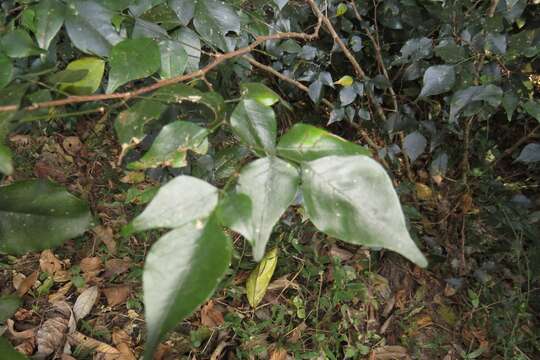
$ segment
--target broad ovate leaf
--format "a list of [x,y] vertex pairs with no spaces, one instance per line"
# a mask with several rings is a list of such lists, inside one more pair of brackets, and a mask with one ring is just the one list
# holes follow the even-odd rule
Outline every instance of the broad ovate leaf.
[[208,130],[190,122],[182,121],[176,121],[163,127],[157,136],[148,152],[139,160],[129,165],[129,169],[142,169],[153,168],[161,166],[167,166],[179,168],[187,165],[186,159],[188,150],[201,154],[205,154],[208,150]]
[[523,108],[528,114],[539,122],[540,122],[540,102],[532,100],[529,100],[522,105]]
[[230,121],[233,132],[247,145],[253,148],[256,153],[261,154],[273,154],[275,151],[275,145],[277,134],[277,124],[274,111],[271,107],[266,106],[255,100],[249,99],[244,99],[238,103],[230,117]]
[[253,254],[255,261],[260,261],[264,255],[266,246],[274,226],[288,207],[293,201],[298,188],[299,177],[298,170],[288,162],[274,157],[266,157],[255,161],[245,166],[241,171],[236,189],[237,193],[248,195],[251,200],[251,212],[249,218],[243,218],[230,227],[245,237],[253,247]]
[[176,228],[197,220],[200,221],[210,215],[218,203],[218,189],[202,180],[189,176],[178,176],[161,187],[150,203],[142,213],[134,219],[124,232],[128,234],[136,231],[140,231],[155,228]]
[[13,315],[22,304],[22,300],[18,296],[14,295],[2,295],[0,298],[0,324],[4,323],[8,319]]
[[10,58],[5,55],[1,53],[0,54],[0,88],[2,88],[6,86],[10,83],[13,78],[14,74],[14,67],[12,62]]
[[184,47],[179,41],[173,40],[160,40],[159,45],[161,56],[161,63],[160,74],[162,78],[171,78],[183,74],[187,66],[188,55]]
[[199,70],[199,65],[201,54],[201,42],[198,35],[194,31],[187,27],[183,27],[171,33],[171,37],[182,44],[187,54],[187,66],[186,70],[190,72]]
[[269,284],[276,268],[278,257],[278,249],[274,248],[266,253],[263,258],[249,276],[246,283],[246,293],[248,301],[253,308],[256,308],[257,306],[263,299]]
[[454,123],[459,112],[468,105],[477,102],[485,102],[494,107],[497,107],[501,103],[503,92],[499,86],[491,85],[479,86],[472,86],[460,91],[455,92],[451,99],[449,121]]
[[421,155],[422,155],[427,145],[427,140],[422,134],[416,131],[410,134],[409,134],[404,138],[403,145],[403,150],[410,159],[412,163]]
[[155,41],[149,38],[140,38],[136,39],[128,39],[119,43],[111,50],[110,63],[111,68],[109,76],[109,81],[107,89],[107,93],[112,93],[120,86],[130,81],[147,77],[158,71],[161,65],[161,58],[159,46]]
[[143,275],[145,314],[148,337],[145,347],[145,359],[152,359],[152,355],[162,336],[173,328],[182,320],[188,316],[212,295],[229,266],[232,250],[231,242],[219,226],[214,216],[205,221],[193,221],[171,231],[160,238],[151,248],[146,258]]
[[405,220],[397,194],[393,188],[391,180],[383,167],[370,157],[360,155],[356,156],[329,156],[302,164],[302,192],[306,211],[309,218],[318,229],[335,238],[354,244],[358,244],[374,247],[383,247],[398,252],[421,267],[427,266],[427,261],[408,233]]
[[240,18],[229,4],[220,0],[197,0],[194,11],[194,19],[193,24],[196,31],[200,34],[202,38],[223,51],[230,51],[234,50],[234,40],[230,37],[226,36],[230,31],[238,35],[240,32]]
[[194,16],[195,6],[197,2],[192,0],[168,0],[168,4],[171,9],[175,12],[180,22],[183,26],[187,26]]
[[99,88],[104,72],[105,66],[105,62],[101,59],[94,57],[86,57],[70,62],[66,68],[69,72],[74,72],[82,70],[86,71],[86,74],[82,78],[72,82],[60,82],[60,90],[77,95],[89,95],[94,93]]
[[6,175],[11,175],[13,171],[12,156],[10,149],[6,146],[1,143],[0,144],[0,173],[2,173]]
[[260,104],[267,106],[272,106],[280,100],[280,96],[271,89],[265,85],[261,83],[241,83],[241,89],[242,95],[246,98],[258,101]]
[[66,191],[63,187],[47,181],[36,180],[18,182],[0,188],[0,251],[16,254],[20,254],[30,251],[36,251],[51,248],[59,245],[64,241],[82,235],[91,225],[92,217],[87,204]]
[[311,161],[325,156],[334,155],[371,155],[370,151],[364,147],[350,142],[338,136],[311,125],[299,123],[293,126],[286,134],[282,136],[277,146],[277,152],[279,156],[283,157],[296,162],[300,162]]
[[66,11],[65,25],[67,33],[74,46],[83,52],[104,57],[108,56],[113,46],[123,40],[122,36],[117,32],[112,23],[112,20],[115,13],[111,10],[94,1],[72,1]]
[[525,163],[530,163],[539,162],[540,160],[540,143],[530,143],[525,146],[516,160]]
[[247,226],[238,224],[248,221],[251,218],[252,204],[250,197],[242,193],[230,193],[221,199],[216,210],[216,215],[222,225],[231,228],[238,226]]
[[12,58],[22,58],[34,55],[39,55],[43,51],[36,47],[32,39],[28,33],[24,30],[20,29],[16,29],[7,33],[1,37],[0,42],[0,49],[8,56]]
[[36,25],[35,34],[37,42],[40,48],[46,50],[48,49],[51,42],[62,26],[64,22],[64,18],[65,8],[63,3],[57,0],[41,0],[35,8],[35,13]]
[[453,86],[455,82],[455,73],[454,66],[448,65],[435,65],[429,67],[424,74],[423,81],[423,86],[419,96],[422,97],[426,97],[440,94],[449,91]]

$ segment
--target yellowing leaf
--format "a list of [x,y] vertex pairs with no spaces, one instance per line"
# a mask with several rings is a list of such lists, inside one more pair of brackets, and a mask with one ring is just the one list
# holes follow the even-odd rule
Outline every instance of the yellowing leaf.
[[424,184],[420,183],[416,183],[416,194],[418,199],[424,201],[430,200],[432,198],[433,194],[433,193],[430,187]]
[[247,297],[250,305],[254,308],[262,301],[274,272],[276,267],[278,256],[278,251],[276,247],[268,252],[266,254],[258,265],[251,273],[246,283]]
[[335,82],[335,83],[344,87],[348,87],[352,85],[353,83],[354,82],[352,77],[348,75],[341,77],[340,79]]
[[347,5],[344,3],[340,3],[337,8],[336,12],[336,16],[338,17],[344,15],[347,11]]
[[74,61],[68,64],[66,70],[72,71],[85,70],[87,71],[86,75],[80,80],[73,82],[60,83],[60,90],[73,94],[80,95],[89,95],[94,93],[99,87],[103,76],[105,65],[104,61],[95,57],[86,57]]

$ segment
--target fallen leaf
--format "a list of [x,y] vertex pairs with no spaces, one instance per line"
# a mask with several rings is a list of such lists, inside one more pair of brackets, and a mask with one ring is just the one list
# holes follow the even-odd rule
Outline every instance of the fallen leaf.
[[273,281],[268,285],[268,291],[292,288],[296,290],[300,289],[300,286],[294,281],[288,279],[288,276],[291,274],[287,274]]
[[99,241],[103,242],[107,248],[107,249],[111,255],[115,255],[117,250],[116,242],[115,242],[112,228],[108,227],[100,226],[96,226],[98,227],[94,228],[94,233],[95,233],[98,240]]
[[63,147],[65,151],[71,155],[76,155],[81,149],[82,148],[82,144],[79,138],[75,136],[69,136],[64,139],[63,143]]
[[111,259],[105,262],[105,272],[107,272],[103,275],[106,277],[111,277],[117,275],[119,275],[129,270],[130,265],[128,261],[120,259]]
[[70,281],[71,277],[71,274],[66,270],[59,270],[58,272],[57,270],[53,276],[53,278],[54,282],[58,283],[62,283]]
[[75,303],[73,307],[73,311],[76,321],[80,320],[87,316],[91,311],[98,298],[99,294],[99,290],[98,290],[97,286],[93,286],[86,289],[80,294]]
[[278,253],[276,247],[265,254],[263,258],[257,266],[251,273],[246,283],[246,289],[248,301],[254,309],[262,300],[265,294],[274,272],[277,264]]
[[40,267],[41,271],[53,275],[58,271],[62,270],[62,264],[54,254],[51,250],[44,250],[41,254],[39,259]]
[[25,340],[14,348],[16,350],[24,355],[29,356],[33,354],[35,350],[36,344],[36,343],[34,338],[30,339]]
[[305,322],[303,322],[300,324],[292,330],[290,335],[289,337],[289,341],[292,343],[297,343],[301,338],[303,333],[307,328],[307,326]]
[[407,354],[407,349],[401,346],[383,346],[373,350],[371,354],[374,354],[373,359],[382,360],[396,360],[401,359],[408,360],[412,358]]
[[118,286],[114,287],[106,288],[102,290],[107,300],[108,306],[113,307],[120,304],[124,303],[129,296],[131,291],[129,286]]
[[23,280],[17,290],[17,294],[21,297],[25,295],[32,287],[36,282],[38,278],[39,273],[38,271],[34,271],[34,272]]
[[65,302],[57,302],[47,314],[49,318],[41,325],[36,334],[37,352],[35,356],[37,358],[44,358],[63,348],[65,341],[65,337],[69,329],[69,322],[72,312],[69,304]]
[[171,347],[165,344],[161,343],[160,343],[157,348],[156,352],[154,354],[153,360],[163,360],[167,354],[171,352]]
[[420,183],[416,183],[415,188],[416,186],[416,195],[419,200],[426,201],[432,199],[433,193],[430,187],[424,184]]
[[330,249],[328,254],[332,257],[336,257],[340,259],[342,261],[346,261],[352,258],[353,254],[352,253],[333,244]]
[[72,286],[72,282],[67,282],[69,283],[64,284],[59,290],[54,293],[49,295],[48,300],[51,304],[58,301],[65,300],[65,297],[67,293],[68,293]]
[[89,272],[95,272],[100,270],[102,263],[100,258],[98,257],[89,257],[82,259],[80,263],[80,267],[81,271],[88,273]]
[[22,341],[20,340],[32,339],[35,337],[36,329],[30,329],[22,331],[16,331],[14,328],[14,321],[10,319],[7,319],[5,323],[7,327],[7,330],[11,338],[15,340]]
[[115,330],[112,335],[113,343],[121,354],[121,360],[137,360],[131,348],[131,339],[129,335],[123,330]]
[[26,277],[24,274],[20,273],[15,273],[12,278],[12,283],[15,290],[19,290],[20,286],[22,283],[26,278]]
[[62,360],[78,360],[76,359],[70,355],[63,353],[60,358]]
[[64,170],[52,164],[45,160],[39,160],[34,167],[34,171],[35,175],[39,178],[47,179],[51,179],[60,183],[64,183],[67,179],[66,174]]
[[29,319],[33,316],[33,312],[34,311],[22,308],[21,308],[16,311],[16,313],[12,316],[18,321],[24,321]]
[[77,331],[74,332],[68,335],[68,342],[73,346],[80,347],[83,349],[90,351],[94,351],[98,353],[109,354],[120,354],[120,352],[115,348],[107,344],[87,336]]
[[223,315],[220,311],[216,309],[212,300],[210,300],[207,304],[202,307],[201,312],[201,323],[211,329],[212,329],[221,325],[224,323]]
[[288,356],[287,353],[288,352],[284,349],[277,349],[273,351],[270,357],[270,360],[286,360]]

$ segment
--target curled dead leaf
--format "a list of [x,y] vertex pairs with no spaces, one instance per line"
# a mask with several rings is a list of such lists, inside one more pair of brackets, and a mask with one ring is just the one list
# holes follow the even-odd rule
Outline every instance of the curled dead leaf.
[[102,290],[107,300],[108,306],[113,307],[120,304],[124,303],[129,296],[131,291],[129,286],[117,286],[115,287],[106,288]]
[[63,301],[58,301],[47,314],[48,319],[41,325],[36,334],[36,339],[37,349],[36,358],[44,358],[54,353],[63,349],[69,328],[69,322],[72,313],[70,305]]
[[107,249],[111,255],[115,255],[117,250],[116,243],[114,239],[113,231],[112,228],[108,227],[100,226],[98,226],[93,230],[96,235],[97,239],[97,240],[103,242],[107,248]]
[[98,257],[88,257],[81,260],[80,265],[81,271],[86,272],[84,273],[100,271],[102,263],[100,258]]
[[110,277],[114,276],[119,275],[129,270],[130,265],[128,261],[120,259],[111,259],[105,262],[105,272],[104,276],[106,277]]
[[131,348],[131,339],[129,335],[125,331],[120,329],[113,332],[112,337],[113,343],[121,354],[121,360],[137,360]]
[[17,294],[22,297],[23,296],[33,287],[36,282],[38,278],[39,273],[38,271],[34,271],[31,275],[27,276],[20,284],[17,290]]
[[82,144],[79,138],[75,136],[69,136],[64,139],[63,144],[62,144],[65,151],[71,155],[76,155],[81,149],[82,148]]
[[53,277],[54,282],[59,283],[63,283],[69,281],[71,278],[69,271],[65,270],[60,270],[56,272],[55,273]]
[[16,331],[14,328],[14,321],[10,319],[6,319],[6,324],[8,333],[12,339],[21,341],[22,340],[32,339],[35,337],[36,329],[30,329],[22,331]]
[[68,293],[72,286],[72,282],[67,282],[69,283],[64,284],[59,290],[54,293],[49,295],[48,299],[50,303],[53,303],[59,301],[65,300],[65,297],[67,293]]
[[352,253],[333,244],[330,249],[328,254],[332,257],[336,257],[340,259],[342,261],[346,261],[352,258],[353,254]]
[[214,303],[211,299],[207,304],[202,307],[201,312],[201,323],[211,329],[219,326],[223,324],[224,320],[222,312],[217,309],[216,308]]
[[428,186],[422,183],[416,183],[415,187],[416,189],[416,195],[419,200],[426,201],[430,200],[433,196],[433,192],[431,188]]
[[120,353],[117,349],[107,344],[92,338],[81,333],[77,331],[75,331],[68,335],[68,342],[73,346],[78,346],[86,350],[104,354],[115,354],[119,355]]
[[270,360],[285,360],[288,358],[287,351],[284,349],[276,349],[271,353]]
[[62,264],[50,249],[43,251],[40,256],[39,262],[41,271],[53,275],[62,269]]
[[29,356],[33,354],[35,350],[36,344],[35,340],[36,339],[33,338],[25,340],[14,348],[16,350],[24,355]]
[[80,294],[75,303],[73,307],[73,311],[76,321],[80,320],[87,316],[91,311],[97,300],[99,296],[99,291],[97,286],[93,286],[86,289]]

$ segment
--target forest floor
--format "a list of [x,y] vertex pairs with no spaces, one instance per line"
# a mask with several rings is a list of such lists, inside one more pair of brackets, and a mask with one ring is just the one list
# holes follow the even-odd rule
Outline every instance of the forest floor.
[[[251,308],[246,298],[245,280],[255,266],[248,248],[241,238],[235,236],[235,253],[231,269],[214,297],[175,330],[159,348],[158,359],[411,359],[540,359],[538,320],[540,290],[531,278],[532,265],[526,255],[529,238],[538,234],[538,213],[531,215],[531,207],[539,207],[537,184],[526,172],[472,177],[469,190],[458,188],[454,179],[431,179],[423,168],[416,168],[414,183],[403,179],[398,188],[413,234],[431,261],[428,269],[420,269],[394,253],[367,250],[335,241],[326,241],[308,224],[289,220],[303,217],[296,209],[287,214],[276,230],[271,245],[279,248],[277,269],[264,299],[256,309]],[[145,339],[141,279],[145,254],[156,235],[120,236],[120,230],[152,196],[159,183],[143,173],[125,171],[117,162],[119,151],[107,118],[84,121],[68,122],[11,136],[10,141],[18,167],[11,181],[38,177],[54,180],[89,202],[96,220],[95,227],[83,237],[69,241],[57,249],[16,257],[0,255],[0,288],[23,295],[24,303],[8,323],[7,335],[21,352],[33,353],[37,341],[47,341],[59,356],[66,346],[53,329],[44,328],[44,323],[56,309],[50,303],[61,298],[82,317],[70,339],[72,357],[78,359],[136,359],[143,353]],[[533,195],[531,204],[516,195],[516,190]]]

